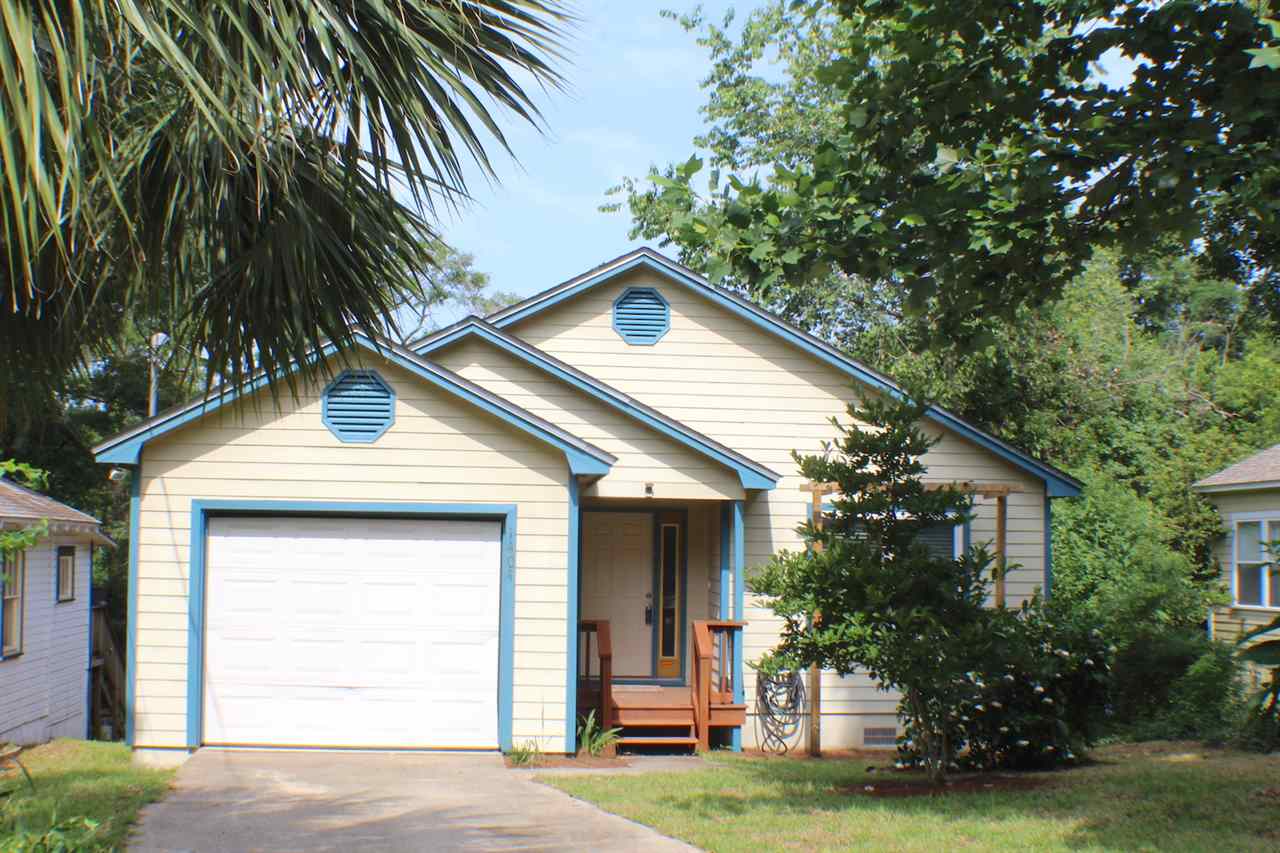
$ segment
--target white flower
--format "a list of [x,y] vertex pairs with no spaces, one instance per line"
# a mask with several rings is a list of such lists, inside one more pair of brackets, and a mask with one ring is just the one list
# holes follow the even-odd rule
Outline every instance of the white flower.
[[1016,741],[1016,745],[1020,747],[1026,747],[1030,745],[1030,741],[1023,739]]
[[1007,674],[1002,677],[1005,682],[1011,683],[1015,681],[1015,677],[1011,674]]
[[1092,658],[1086,658],[1084,661],[1085,666],[1090,667],[1094,666],[1094,662]]
[[1007,726],[1003,726],[999,727],[999,732],[1003,734],[1007,734],[1009,731],[1009,727]]
[[1070,658],[1070,653],[1066,650],[1060,649],[1055,651],[1055,654],[1064,659]]
[[975,705],[974,710],[977,712],[985,712],[985,707],[981,704],[977,704],[979,705]]
[[1004,707],[1001,702],[994,700],[990,703],[993,708],[1000,709]]
[[1035,685],[1034,691],[1037,695],[1045,693],[1044,687],[1039,685]]
[[1054,700],[1049,697],[1044,697],[1042,701],[1043,704],[1050,705],[1054,704]]

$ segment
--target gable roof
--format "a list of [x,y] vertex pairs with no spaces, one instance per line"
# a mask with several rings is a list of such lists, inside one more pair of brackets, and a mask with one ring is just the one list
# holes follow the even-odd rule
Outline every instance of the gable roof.
[[588,375],[557,358],[517,338],[507,334],[480,318],[470,317],[416,341],[410,347],[420,355],[425,355],[467,338],[478,338],[551,375],[652,429],[736,472],[744,489],[773,489],[781,475],[618,390]]
[[1193,484],[1192,489],[1199,492],[1239,491],[1272,488],[1280,489],[1280,444],[1276,444]]
[[[890,378],[849,357],[834,347],[734,293],[714,285],[688,268],[647,247],[643,247],[620,256],[576,277],[490,315],[487,319],[495,327],[503,329],[562,303],[632,270],[648,269],[719,305],[740,318],[804,351],[866,385],[899,399],[905,396],[904,390]],[[1043,481],[1050,497],[1079,495],[1082,484],[1070,475],[1029,455],[939,406],[931,405],[925,414],[928,419],[975,443],[1018,468]]]
[[[433,385],[501,419],[517,429],[563,451],[573,475],[604,476],[616,460],[614,455],[507,401],[454,373],[421,358],[412,352],[389,341],[357,333],[353,340],[355,345],[382,357]],[[145,443],[182,426],[265,386],[271,378],[264,373],[238,387],[218,388],[201,398],[158,415],[96,446],[94,450],[96,461],[131,465],[137,463]],[[309,356],[316,360],[333,356],[340,347],[329,341]],[[295,362],[287,370],[295,373],[300,366]]]
[[115,545],[112,541],[100,532],[100,522],[96,518],[4,477],[0,475],[0,528],[8,526],[23,527],[45,520],[49,521],[53,532],[74,532],[87,534],[96,542],[107,545]]

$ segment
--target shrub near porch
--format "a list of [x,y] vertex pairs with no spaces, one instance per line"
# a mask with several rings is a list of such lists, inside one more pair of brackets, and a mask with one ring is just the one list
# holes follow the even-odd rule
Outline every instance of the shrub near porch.
[[713,754],[710,768],[691,772],[549,778],[552,785],[600,807],[716,853],[758,853],[775,850],[866,850],[933,851],[948,849],[1040,851],[1092,850],[1271,851],[1280,843],[1275,816],[1280,797],[1280,758],[1206,749],[1190,742],[1099,748],[1089,766],[1047,773],[982,775],[980,781],[1008,778],[1040,785],[1023,790],[994,788],[989,792],[910,797],[877,797],[864,792],[865,785],[892,784],[908,777],[924,781],[919,773],[867,772],[868,758],[814,760]]

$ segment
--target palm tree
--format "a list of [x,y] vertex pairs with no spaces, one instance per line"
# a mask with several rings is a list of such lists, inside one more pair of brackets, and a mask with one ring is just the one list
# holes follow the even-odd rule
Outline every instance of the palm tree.
[[46,393],[65,372],[104,351],[133,313],[171,318],[174,341],[185,351],[207,355],[208,369],[234,381],[302,357],[315,342],[385,328],[393,310],[413,293],[437,243],[429,216],[464,198],[467,160],[493,175],[486,146],[508,147],[498,122],[504,114],[540,124],[529,89],[562,84],[556,68],[570,17],[559,0],[0,0],[0,277],[0,409],[31,393]]

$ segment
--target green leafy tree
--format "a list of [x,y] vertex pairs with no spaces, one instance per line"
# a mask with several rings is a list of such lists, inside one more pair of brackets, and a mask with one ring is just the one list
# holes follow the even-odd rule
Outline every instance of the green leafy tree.
[[416,273],[433,263],[432,210],[462,201],[467,161],[492,175],[487,148],[508,148],[499,123],[503,115],[539,122],[528,87],[560,85],[556,69],[566,14],[558,0],[247,0],[106,0],[37,0],[6,4],[0,39],[0,249],[0,333],[6,356],[0,363],[0,405],[12,408],[55,387],[68,370],[103,356],[133,316],[170,316],[179,351],[200,355],[209,371],[237,382],[258,369],[275,370],[323,339],[345,342],[356,331],[377,332],[418,285]]
[[[918,0],[846,0],[821,4],[774,3],[748,23],[736,44],[718,27],[703,37],[713,54],[709,181],[705,194],[695,189],[703,163],[699,157],[654,176],[650,188],[630,185],[629,202],[642,233],[666,235],[712,276],[739,283],[773,304],[824,302],[836,273],[883,283],[900,291],[907,311],[932,312],[939,335],[968,337],[973,323],[1049,301],[1078,274],[1098,245],[1136,252],[1165,237],[1196,246],[1203,266],[1247,289],[1276,314],[1276,187],[1280,177],[1280,153],[1274,143],[1280,123],[1280,70],[1248,67],[1267,31],[1250,4],[1217,0],[1155,4],[1128,2],[937,3]],[[1096,71],[1109,51],[1139,60],[1131,84],[1114,86]],[[766,54],[764,33],[776,34],[786,80],[761,83],[756,65]],[[795,110],[770,112],[773,103],[787,103]],[[792,45],[813,38],[821,45]]]
[[[48,520],[42,520],[18,529],[0,529],[0,555],[7,557],[32,547],[48,535]],[[48,480],[45,472],[29,464],[12,459],[0,459],[0,478],[7,478],[29,488],[41,489]],[[9,583],[8,575],[0,574],[0,585]]]
[[956,560],[935,558],[917,537],[925,527],[955,520],[969,511],[969,497],[950,488],[930,489],[923,483],[923,456],[933,442],[917,428],[924,408],[914,403],[872,398],[848,408],[850,423],[833,422],[840,435],[823,456],[796,457],[807,480],[839,484],[832,515],[820,528],[809,523],[802,531],[811,553],[780,552],[750,580],[751,591],[769,597],[769,606],[783,621],[779,646],[760,663],[765,670],[798,670],[815,664],[845,675],[861,670],[903,696],[900,710],[921,742],[923,760],[932,781],[941,782],[954,755],[950,712],[972,691],[971,676],[991,641],[985,614],[991,558],[979,548]]

